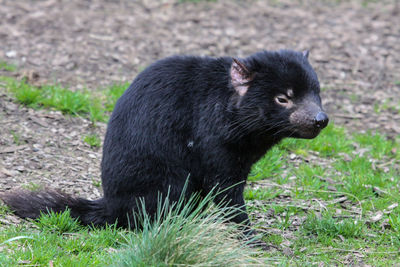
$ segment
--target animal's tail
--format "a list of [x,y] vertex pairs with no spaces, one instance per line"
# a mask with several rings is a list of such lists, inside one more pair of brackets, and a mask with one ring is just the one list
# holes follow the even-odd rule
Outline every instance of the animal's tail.
[[23,190],[10,192],[0,194],[0,198],[5,204],[9,206],[16,215],[22,218],[30,218],[34,219],[39,217],[43,213],[48,213],[50,210],[56,212],[63,212],[67,207],[70,211],[71,217],[76,218],[84,225],[104,225],[107,221],[104,202],[104,199],[92,200],[88,200],[81,198],[76,198],[60,191],[49,190],[47,191],[34,192]]

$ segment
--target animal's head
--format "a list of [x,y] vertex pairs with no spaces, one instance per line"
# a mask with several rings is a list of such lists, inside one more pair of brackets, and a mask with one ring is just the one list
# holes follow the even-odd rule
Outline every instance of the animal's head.
[[308,51],[302,52],[285,50],[277,52],[260,52],[242,60],[233,59],[230,71],[231,84],[235,92],[233,100],[235,111],[242,126],[247,131],[267,132],[278,138],[288,137],[307,138],[315,138],[327,125],[329,120],[321,105],[321,100],[319,94],[320,88],[317,76],[308,61]]

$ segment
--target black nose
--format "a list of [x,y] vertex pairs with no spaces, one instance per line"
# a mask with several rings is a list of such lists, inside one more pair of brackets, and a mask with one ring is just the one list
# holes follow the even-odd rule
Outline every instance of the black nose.
[[326,113],[322,112],[320,112],[315,116],[314,120],[315,126],[322,129],[326,127],[329,121],[329,119]]

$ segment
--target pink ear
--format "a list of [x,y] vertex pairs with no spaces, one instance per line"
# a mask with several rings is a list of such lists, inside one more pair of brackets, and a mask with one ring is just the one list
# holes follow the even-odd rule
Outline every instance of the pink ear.
[[241,96],[245,95],[247,91],[249,86],[248,84],[253,78],[251,74],[245,65],[237,59],[233,58],[233,60],[230,72],[232,84],[237,93]]

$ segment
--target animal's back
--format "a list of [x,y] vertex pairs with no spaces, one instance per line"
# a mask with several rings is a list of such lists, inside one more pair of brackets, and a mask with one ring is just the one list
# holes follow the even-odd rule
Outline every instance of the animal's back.
[[[227,87],[228,79],[218,78],[226,76],[229,66],[224,59],[218,59],[180,56],[165,59],[157,62],[139,74],[117,103],[109,122],[103,149],[102,172],[102,179],[105,197],[111,197],[122,194],[121,190],[130,194],[141,194],[149,189],[159,188],[162,193],[167,186],[162,185],[163,180],[166,184],[174,184],[165,174],[171,171],[176,173],[170,177],[180,177],[183,182],[193,168],[194,150],[191,146],[199,134],[199,121],[203,110],[216,101],[222,93],[217,91]],[[164,174],[164,178],[157,177],[160,173]],[[225,75],[217,75],[221,73],[226,71]],[[221,82],[226,86],[220,86]]]

